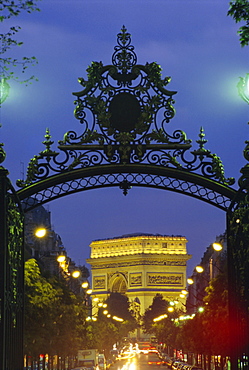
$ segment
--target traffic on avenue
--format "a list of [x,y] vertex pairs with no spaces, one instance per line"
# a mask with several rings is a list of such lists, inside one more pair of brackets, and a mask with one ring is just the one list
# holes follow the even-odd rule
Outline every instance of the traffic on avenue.
[[78,356],[78,366],[71,370],[149,370],[169,369],[176,370],[202,370],[202,368],[198,366],[188,364],[183,359],[170,357],[156,348],[158,347],[145,342],[140,344],[136,343],[135,345],[130,344],[123,347],[120,351],[116,350],[111,351],[111,357],[107,361],[103,354],[96,354],[95,350],[89,350],[79,351]]

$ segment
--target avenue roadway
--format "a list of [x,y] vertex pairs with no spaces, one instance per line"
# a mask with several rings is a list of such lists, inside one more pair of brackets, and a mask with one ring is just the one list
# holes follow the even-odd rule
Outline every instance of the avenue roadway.
[[121,359],[111,366],[110,370],[158,370],[163,368],[166,370],[167,368],[168,367],[163,367],[159,358],[156,354],[137,354],[132,357],[127,358],[125,359]]

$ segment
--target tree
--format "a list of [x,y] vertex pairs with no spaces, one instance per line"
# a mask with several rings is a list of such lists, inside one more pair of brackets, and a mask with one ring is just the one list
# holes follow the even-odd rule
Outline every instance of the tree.
[[229,333],[228,310],[227,272],[225,271],[215,278],[211,280],[209,285],[206,289],[207,294],[204,298],[205,308],[203,313],[197,313],[193,319],[184,321],[180,326],[180,329],[177,338],[178,346],[182,348],[185,352],[192,352],[210,356],[212,355],[221,356],[221,362],[229,353]]
[[[179,329],[175,324],[174,319],[180,315],[182,312],[174,308],[173,312],[169,312],[168,309],[170,306],[170,302],[164,299],[162,295],[158,294],[154,297],[152,304],[145,312],[143,318],[143,330],[147,333],[155,335],[158,341],[166,344],[170,348],[176,348],[177,343],[176,340]],[[155,318],[158,318],[162,315],[162,319],[158,321],[154,321]]]
[[190,352],[204,354],[211,354],[210,345],[210,338],[207,334],[206,327],[203,320],[203,313],[197,313],[194,318],[186,320],[180,325],[180,329],[177,338],[178,346],[184,350],[184,352]]
[[42,277],[39,267],[35,259],[31,259],[25,262],[25,313],[24,342],[25,352],[30,355],[35,356],[44,349],[45,342],[44,341],[48,334],[48,330],[52,327],[52,321],[51,312],[54,305],[59,299],[58,293],[46,279]]
[[132,314],[130,308],[130,304],[128,299],[126,296],[119,293],[111,293],[107,300],[106,301],[108,309],[108,311],[111,315],[112,316],[116,316],[124,320],[122,323],[116,322],[114,322],[115,326],[119,329],[119,338],[117,339],[121,340],[124,337],[128,336],[128,333],[134,331],[138,326],[136,319]]
[[105,353],[107,358],[110,353],[110,351],[115,343],[117,343],[120,339],[119,325],[113,320],[108,318],[104,315],[99,315],[97,321],[93,322],[88,326],[87,331],[87,348],[97,348],[100,352]]
[[76,355],[78,349],[82,349],[86,344],[86,321],[87,309],[82,303],[82,297],[77,296],[70,291],[64,280],[59,280],[55,277],[45,278],[42,273],[35,259],[31,259],[25,262],[25,354],[29,355],[35,358],[41,353],[52,355],[56,354],[63,357]]
[[224,273],[220,273],[216,278],[212,279],[208,287],[206,288],[207,294],[204,299],[204,301],[206,304],[206,308],[203,315],[203,323],[206,327],[206,331],[210,339],[212,353],[222,355],[224,358],[229,352],[229,332],[228,309],[228,287],[227,272],[225,271]]
[[151,334],[155,332],[155,325],[153,320],[158,317],[162,315],[167,313],[167,309],[169,306],[169,302],[163,299],[163,296],[160,294],[156,294],[156,295],[153,299],[152,305],[149,306],[146,310],[142,319],[142,326],[144,331]]
[[[20,60],[11,57],[5,56],[0,56],[0,104],[7,98],[8,94],[9,86],[6,81],[11,79],[25,84],[29,83],[36,78],[33,76],[23,80],[19,80],[18,77],[14,71],[15,67],[20,67],[21,72],[24,73],[28,67],[28,65],[34,65],[38,62],[35,57],[24,57]],[[30,13],[34,11],[40,11],[36,4],[40,0],[5,0],[0,2],[0,22],[6,21],[13,17],[19,16],[21,12],[26,11],[24,12]],[[24,43],[15,39],[16,34],[20,31],[21,27],[17,26],[11,26],[8,31],[4,33],[0,33],[0,54],[2,55],[7,53],[12,47],[16,46],[20,46]]]
[[236,0],[230,2],[230,7],[228,11],[227,15],[231,16],[235,21],[237,23],[244,21],[245,21],[245,25],[241,26],[238,31],[238,33],[240,37],[240,43],[242,47],[243,47],[249,44],[249,0]]

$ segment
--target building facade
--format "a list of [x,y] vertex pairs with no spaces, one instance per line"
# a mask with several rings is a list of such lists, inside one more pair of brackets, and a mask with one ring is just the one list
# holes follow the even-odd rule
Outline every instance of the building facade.
[[156,294],[161,294],[165,300],[178,300],[181,305],[185,305],[185,298],[180,298],[179,296],[182,290],[186,288],[186,265],[191,256],[187,254],[187,239],[182,236],[169,236],[145,234],[129,234],[109,239],[93,241],[90,245],[91,251],[90,258],[86,261],[91,265],[93,297],[99,298],[99,300],[105,300],[111,292],[118,292],[127,296],[131,304],[142,315],[151,304]]
[[[25,212],[24,227],[25,255],[25,261],[31,258],[35,258],[38,262],[40,267],[49,274],[65,279],[70,289],[76,294],[83,294],[84,290],[81,286],[82,283],[88,281],[89,271],[85,266],[76,266],[75,262],[68,256],[60,236],[53,230],[51,222],[51,214],[44,206],[40,206],[26,213]],[[46,231],[45,236],[39,239],[36,235],[36,230],[43,227]],[[80,272],[78,278],[74,278],[72,274],[76,271]]]
[[188,314],[192,314],[197,312],[201,308],[205,308],[204,298],[207,294],[206,289],[212,279],[216,278],[219,274],[223,274],[226,272],[227,264],[227,240],[226,233],[216,236],[214,243],[219,243],[222,247],[222,251],[215,251],[213,247],[213,243],[209,245],[204,253],[198,266],[200,266],[203,268],[203,272],[198,272],[195,268],[192,273],[192,274],[188,288],[188,295],[186,304]]

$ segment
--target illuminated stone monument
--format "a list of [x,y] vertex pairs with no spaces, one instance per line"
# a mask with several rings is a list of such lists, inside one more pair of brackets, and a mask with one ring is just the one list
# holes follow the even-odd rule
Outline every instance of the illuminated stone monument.
[[129,234],[109,239],[93,241],[90,245],[91,251],[90,257],[87,261],[91,266],[93,295],[101,300],[105,300],[111,292],[118,292],[127,296],[132,305],[140,304],[140,315],[151,305],[156,294],[161,294],[165,300],[178,300],[184,309],[185,299],[180,297],[180,293],[186,286],[186,265],[191,256],[187,254],[187,250],[186,246],[187,240],[184,236],[175,236],[144,234],[136,233],[138,234]]

